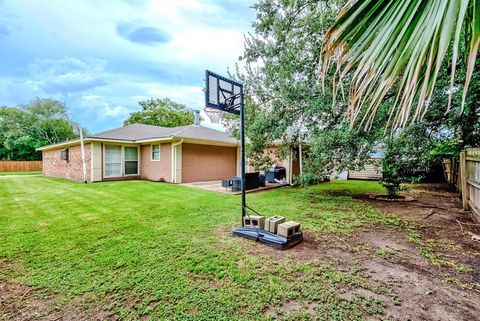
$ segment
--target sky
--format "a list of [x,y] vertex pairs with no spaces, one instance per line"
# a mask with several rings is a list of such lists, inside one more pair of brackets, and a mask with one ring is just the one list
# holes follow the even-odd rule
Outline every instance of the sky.
[[[228,68],[233,68],[244,48],[244,35],[250,31],[256,13],[251,8],[254,1],[218,0],[101,0],[0,0],[0,105],[12,106],[28,103],[36,97],[57,99],[65,102],[72,119],[87,128],[92,133],[121,126],[131,112],[139,110],[138,101],[150,98],[168,98],[194,109],[204,109],[203,83],[205,68],[221,74],[226,74]],[[215,128],[204,114],[204,125]]]

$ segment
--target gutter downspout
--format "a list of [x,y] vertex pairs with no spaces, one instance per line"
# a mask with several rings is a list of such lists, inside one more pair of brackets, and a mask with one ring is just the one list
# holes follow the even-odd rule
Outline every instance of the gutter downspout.
[[175,148],[180,145],[183,144],[183,140],[182,138],[179,142],[172,144],[172,181],[173,183],[177,183],[176,170],[177,161],[176,156]]

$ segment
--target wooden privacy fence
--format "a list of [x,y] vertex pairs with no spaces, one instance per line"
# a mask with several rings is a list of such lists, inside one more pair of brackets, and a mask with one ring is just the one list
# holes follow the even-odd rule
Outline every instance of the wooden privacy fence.
[[38,171],[42,171],[42,161],[0,161],[0,172],[21,172]]
[[449,183],[456,187],[457,190],[459,190],[460,179],[459,174],[459,159],[457,158],[452,158],[450,159],[444,159],[443,162],[443,167],[445,180]]
[[477,220],[480,221],[480,148],[469,148],[461,152],[459,164],[459,183],[458,188],[462,195],[463,208],[466,210],[470,209]]

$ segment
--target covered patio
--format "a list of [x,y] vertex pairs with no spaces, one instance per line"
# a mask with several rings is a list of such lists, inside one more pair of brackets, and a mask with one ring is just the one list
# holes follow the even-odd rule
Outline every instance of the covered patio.
[[[241,194],[240,190],[236,191],[235,189],[233,192],[231,187],[223,188],[221,180],[215,180],[213,181],[206,181],[186,183],[180,184],[182,185],[201,189],[208,190],[224,194],[235,195]],[[264,187],[261,187],[253,189],[247,190],[246,193],[250,193],[268,190],[281,187],[289,186],[291,185],[286,184],[272,183],[266,182]]]

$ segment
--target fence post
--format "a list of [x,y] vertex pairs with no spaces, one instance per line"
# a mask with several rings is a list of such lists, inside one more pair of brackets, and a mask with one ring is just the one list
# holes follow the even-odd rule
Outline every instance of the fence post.
[[465,150],[460,152],[460,174],[461,190],[463,209],[465,210],[469,210],[469,203],[468,201],[469,197],[469,193],[466,174],[466,152]]

